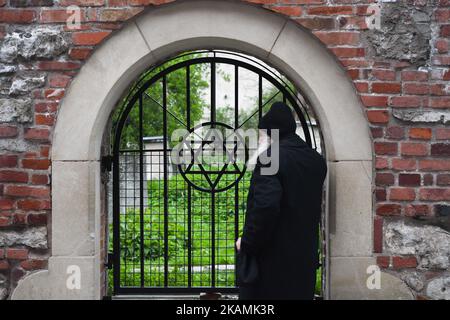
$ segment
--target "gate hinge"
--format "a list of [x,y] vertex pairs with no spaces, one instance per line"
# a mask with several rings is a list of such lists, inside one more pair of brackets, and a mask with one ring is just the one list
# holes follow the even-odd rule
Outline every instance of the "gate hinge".
[[112,253],[108,253],[107,257],[107,261],[106,261],[105,265],[107,269],[112,269],[113,267],[114,254]]
[[106,155],[101,158],[101,163],[102,171],[111,171],[112,167],[113,157],[110,155]]

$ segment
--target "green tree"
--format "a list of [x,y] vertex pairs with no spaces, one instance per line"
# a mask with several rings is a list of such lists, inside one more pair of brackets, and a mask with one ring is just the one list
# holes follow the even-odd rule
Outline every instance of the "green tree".
[[[167,93],[167,132],[169,139],[173,130],[177,128],[186,128],[187,122],[186,83],[186,68],[181,68],[166,75]],[[142,97],[143,107],[143,136],[163,136],[163,80],[160,79],[146,89]],[[207,75],[209,71],[209,66],[202,64],[190,65],[190,120],[191,126],[202,118],[203,112],[204,100],[203,102],[204,91],[208,86]],[[139,109],[137,101],[130,111],[121,135],[121,148],[136,148],[139,144]],[[191,55],[174,59],[160,67],[156,68],[145,76],[141,82],[142,85],[163,70],[172,65],[194,58],[196,57]],[[113,130],[115,130],[117,123],[120,118],[122,108],[118,108],[113,117]],[[133,85],[129,97],[131,97],[142,87]],[[126,98],[121,102],[122,106],[127,103]]]

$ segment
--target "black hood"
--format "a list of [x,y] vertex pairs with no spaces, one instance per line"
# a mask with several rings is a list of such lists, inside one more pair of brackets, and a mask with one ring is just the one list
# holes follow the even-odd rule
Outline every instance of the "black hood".
[[295,134],[296,128],[296,124],[291,108],[282,102],[274,102],[269,111],[260,119],[258,127],[260,129],[267,129],[270,136],[270,129],[279,129],[280,138],[293,134]]

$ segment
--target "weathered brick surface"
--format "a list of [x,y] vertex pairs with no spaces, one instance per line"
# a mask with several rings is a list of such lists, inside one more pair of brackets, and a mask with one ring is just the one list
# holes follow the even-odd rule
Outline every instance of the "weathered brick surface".
[[[393,219],[411,220],[419,216],[429,219],[448,218],[450,197],[448,189],[450,182],[450,120],[448,114],[450,107],[450,55],[449,50],[450,18],[448,1],[400,1],[382,4],[382,24],[380,29],[369,30],[367,18],[370,14],[367,9],[373,0],[246,0],[251,3],[290,17],[295,22],[310,30],[339,60],[360,97],[372,133],[375,161],[374,252],[380,267],[407,272],[417,267],[416,257],[409,255],[392,255],[383,248],[383,234],[386,223]],[[19,226],[23,232],[35,226],[46,225],[51,212],[51,170],[50,148],[59,104],[72,80],[93,51],[113,33],[147,7],[168,3],[175,0],[12,0],[0,2],[0,65],[2,84],[16,82],[15,89],[0,90],[0,141],[3,148],[0,153],[0,232],[14,230]],[[30,271],[46,267],[46,259],[34,258],[34,248],[18,247],[0,248],[0,273],[9,276],[8,291],[14,287],[18,279]],[[72,29],[64,24],[68,15],[66,8],[72,5],[80,5],[81,25],[80,29]],[[37,44],[29,47],[18,46],[11,35],[30,34],[26,41]],[[427,296],[423,289],[414,286],[418,296]],[[444,271],[431,269],[420,272],[431,271],[437,274]],[[8,51],[13,45],[19,49]]]

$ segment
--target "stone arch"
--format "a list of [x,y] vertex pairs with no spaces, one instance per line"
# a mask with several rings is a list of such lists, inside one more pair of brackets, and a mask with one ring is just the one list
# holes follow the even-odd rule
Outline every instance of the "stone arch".
[[[382,290],[368,290],[366,286],[366,267],[376,264],[372,254],[372,182],[373,160],[370,133],[363,109],[350,80],[333,55],[309,32],[288,19],[255,6],[238,2],[212,1],[201,0],[174,3],[149,10],[127,24],[99,47],[85,64],[70,86],[60,108],[53,138],[52,155],[52,255],[49,260],[48,269],[34,273],[21,280],[12,295],[12,299],[57,299],[101,299],[100,233],[101,191],[100,164],[102,138],[110,115],[118,100],[131,81],[147,67],[179,52],[196,49],[219,48],[247,53],[265,61],[286,74],[304,93],[311,103],[320,122],[326,149],[329,168],[329,195],[328,201],[329,221],[329,298],[381,298],[412,297],[403,283],[388,274],[382,275]],[[70,264],[80,266],[82,288],[73,290],[66,288],[67,268]]]

